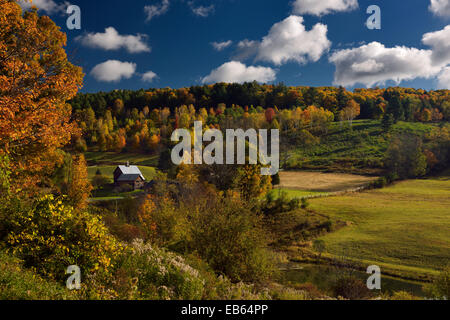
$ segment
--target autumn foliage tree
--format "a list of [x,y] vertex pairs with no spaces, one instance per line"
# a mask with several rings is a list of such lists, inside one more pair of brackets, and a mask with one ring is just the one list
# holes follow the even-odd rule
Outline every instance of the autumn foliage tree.
[[92,187],[89,181],[88,176],[86,161],[84,156],[85,155],[81,154],[73,157],[72,171],[68,187],[68,195],[72,206],[77,209],[84,209],[87,207],[88,203],[87,203]]
[[66,44],[66,36],[48,16],[38,16],[37,11],[23,12],[21,8],[15,1],[0,0],[0,152],[8,155],[11,160],[12,181],[20,181],[20,185],[31,186],[42,181],[42,177],[49,173],[61,159],[57,150],[71,141],[72,134],[77,133],[77,127],[70,122],[71,108],[66,102],[75,96],[82,83],[83,74],[82,69],[71,64],[68,60],[64,48]]
[[357,117],[359,116],[361,111],[360,106],[357,102],[353,100],[349,100],[347,104],[343,110],[341,112],[340,116],[341,120],[348,120],[351,126],[353,120]]

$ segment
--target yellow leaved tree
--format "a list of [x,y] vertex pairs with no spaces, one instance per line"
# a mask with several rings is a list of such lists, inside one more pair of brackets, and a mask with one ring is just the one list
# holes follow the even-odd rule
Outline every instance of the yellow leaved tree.
[[68,61],[64,47],[66,43],[66,36],[48,16],[39,16],[35,10],[24,13],[16,1],[0,0],[0,153],[8,156],[11,161],[11,178],[22,186],[33,186],[40,182],[45,175],[50,173],[61,156],[58,149],[70,142],[72,135],[78,134],[78,130],[74,124],[70,122],[71,108],[66,102],[75,96],[82,84],[83,74],[81,68],[73,65]]

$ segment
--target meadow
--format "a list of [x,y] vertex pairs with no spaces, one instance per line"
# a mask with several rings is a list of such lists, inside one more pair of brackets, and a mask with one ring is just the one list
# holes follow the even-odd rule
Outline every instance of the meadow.
[[338,173],[327,173],[303,171],[282,171],[280,174],[280,188],[284,188],[289,190],[310,191],[317,193],[323,193],[343,191],[353,189],[364,186],[377,179],[376,178],[367,176]]
[[345,221],[347,226],[320,238],[325,241],[329,257],[340,257],[344,256],[367,265],[375,263],[390,273],[399,276],[425,280],[429,275],[434,275],[450,262],[450,197],[450,178],[447,174],[441,177],[418,180],[407,180],[386,188],[341,196],[310,200],[311,209],[326,215],[335,221]]
[[85,156],[89,166],[100,165],[121,165],[126,164],[128,160],[132,165],[145,166],[156,166],[158,161],[158,155],[151,155],[127,152],[127,153],[104,152],[96,151],[89,151],[85,153]]
[[423,136],[431,131],[438,124],[432,124],[399,122],[395,124],[390,132],[386,133],[380,125],[380,121],[374,120],[355,120],[351,127],[346,123],[335,122],[330,124],[329,128],[327,133],[321,136],[320,141],[305,145],[300,145],[294,148],[290,147],[283,156],[284,160],[282,162],[283,167],[287,169],[295,169],[334,172],[343,172],[373,175],[381,175],[383,167],[383,161],[389,142],[391,136],[400,132],[405,132]]

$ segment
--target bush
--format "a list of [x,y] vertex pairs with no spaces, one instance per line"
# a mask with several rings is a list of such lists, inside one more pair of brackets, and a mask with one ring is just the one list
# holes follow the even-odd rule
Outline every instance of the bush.
[[397,291],[399,292],[394,292],[390,298],[388,299],[393,300],[399,300],[403,301],[414,300],[421,300],[420,298],[415,296],[408,292],[404,291]]
[[346,299],[355,300],[361,300],[366,299],[370,297],[371,293],[366,284],[361,280],[352,276],[345,276],[340,278],[339,278],[333,286],[333,292],[336,297],[341,297]]
[[[263,204],[261,208],[265,215],[273,215],[286,212],[289,212],[300,208],[300,200],[296,198],[292,199],[289,198],[286,192],[282,191],[279,196],[279,197],[275,199],[275,193],[271,192],[266,195],[266,200]],[[302,202],[303,205],[303,199]]]
[[322,225],[321,223],[320,227],[325,229],[327,232],[331,232],[333,229],[333,222],[330,220],[325,221]]
[[260,228],[261,220],[238,200],[225,198],[216,198],[213,203],[206,204],[199,210],[192,222],[192,236],[191,247],[195,249],[202,258],[206,260],[215,271],[225,275],[235,282],[243,281],[248,282],[256,282],[268,279],[274,270],[272,261],[265,248],[266,242],[263,236],[264,232]]
[[380,189],[385,187],[388,183],[387,179],[385,177],[381,177],[379,178],[375,181],[373,183],[373,187],[376,188]]
[[272,176],[272,185],[275,186],[280,185],[281,181],[280,180],[280,176],[278,172],[276,175]]
[[92,186],[95,188],[101,188],[109,184],[110,183],[110,179],[108,177],[101,175],[95,175],[93,179],[92,180]]
[[301,201],[301,208],[304,209],[308,208],[309,207],[309,203],[307,199],[306,198],[302,198]]
[[6,240],[7,246],[25,263],[25,267],[31,267],[38,273],[54,279],[62,280],[66,278],[65,269],[71,265],[78,265],[84,274],[92,272],[98,272],[107,271],[120,252],[121,247],[113,237],[109,235],[106,228],[100,219],[84,211],[77,211],[63,203],[63,199],[55,199],[51,194],[38,199],[31,208],[22,208],[25,210],[18,210],[12,209],[5,217],[4,226],[7,233]]
[[175,202],[165,195],[161,200],[152,195],[148,195],[143,201],[140,206],[137,213],[139,222],[143,227],[146,233],[146,238],[159,245],[164,245],[185,240],[187,236],[189,222],[186,213],[190,210],[181,210],[175,206]]
[[425,291],[430,298],[439,299],[449,299],[450,295],[450,267],[446,267],[440,274],[435,281],[431,284],[424,287]]

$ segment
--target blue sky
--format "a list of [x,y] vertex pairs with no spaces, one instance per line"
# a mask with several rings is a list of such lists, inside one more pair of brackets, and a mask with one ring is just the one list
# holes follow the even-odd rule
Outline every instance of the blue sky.
[[[357,87],[395,85],[428,89],[447,88],[450,84],[450,38],[450,12],[450,0],[282,0],[158,0],[108,1],[70,0],[81,8],[81,30],[67,30],[64,1],[48,0],[33,0],[42,13],[50,15],[68,36],[67,51],[72,62],[83,67],[86,74],[84,92],[108,91],[115,89],[136,89],[154,87],[181,87],[221,81],[229,82],[251,80],[274,83],[283,82],[288,85],[328,86],[341,84],[350,89]],[[366,10],[371,4],[381,7],[381,30],[370,30],[364,25],[368,17]],[[220,51],[212,46],[213,41],[223,46]],[[426,33],[431,33],[426,41],[422,40]],[[245,39],[248,46],[243,49]]]

